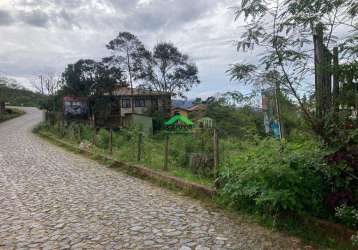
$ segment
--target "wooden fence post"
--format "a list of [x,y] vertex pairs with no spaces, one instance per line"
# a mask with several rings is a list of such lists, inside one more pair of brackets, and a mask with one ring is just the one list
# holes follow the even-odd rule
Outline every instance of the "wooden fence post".
[[113,130],[114,129],[110,128],[109,144],[109,152],[111,156],[113,153]]
[[78,140],[81,144],[81,127],[79,123],[78,128]]
[[164,170],[166,171],[168,170],[168,166],[169,152],[169,135],[166,135],[165,142],[165,151],[164,166]]
[[61,116],[60,127],[60,131],[61,137],[64,137],[65,135],[65,127],[64,129],[65,122],[63,114]]
[[215,178],[217,177],[219,164],[219,142],[218,131],[215,127],[214,129],[213,138],[213,149],[214,167],[214,174]]
[[144,135],[140,132],[138,136],[138,145],[137,158],[138,163],[141,159],[142,151],[143,136]]
[[96,144],[96,139],[97,131],[95,126],[93,132],[92,145],[95,146]]

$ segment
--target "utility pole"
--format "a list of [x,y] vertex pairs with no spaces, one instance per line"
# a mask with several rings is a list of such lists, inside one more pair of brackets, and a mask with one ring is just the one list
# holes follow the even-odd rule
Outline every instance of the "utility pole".
[[40,78],[40,82],[41,94],[43,95],[44,94],[43,81],[43,76],[41,75],[38,77]]

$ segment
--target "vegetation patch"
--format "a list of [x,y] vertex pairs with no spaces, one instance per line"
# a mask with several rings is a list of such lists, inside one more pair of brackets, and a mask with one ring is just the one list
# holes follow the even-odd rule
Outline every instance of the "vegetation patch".
[[[302,238],[305,243],[321,247],[327,247],[337,249],[354,249],[348,240],[349,236],[345,235],[346,229],[339,226],[335,229],[334,222],[344,222],[348,219],[341,220],[335,219],[334,215],[326,205],[325,198],[330,192],[327,176],[331,169],[324,157],[332,152],[308,137],[293,140],[282,145],[276,139],[254,139],[241,141],[223,137],[220,145],[222,162],[219,172],[219,194],[214,200],[224,208],[233,210],[269,228],[287,233]],[[172,138],[173,144],[171,150],[170,167],[167,172],[163,171],[164,134],[144,138],[143,160],[136,162],[138,133],[135,129],[113,132],[112,137],[114,146],[112,155],[109,154],[110,133],[106,129],[102,129],[94,136],[93,129],[83,124],[70,124],[64,128],[59,125],[50,126],[46,124],[42,124],[34,131],[53,139],[56,144],[61,140],[61,144],[73,151],[81,152],[80,145],[90,152],[89,156],[113,167],[123,169],[129,174],[145,178],[151,175],[151,171],[167,176],[212,187],[214,182],[213,177],[199,176],[181,164],[185,164],[183,152],[200,148],[203,151],[211,149],[208,143],[203,143],[193,135],[188,135],[184,140],[183,135]],[[158,178],[149,177],[152,181],[170,188],[177,189],[174,179],[171,185]],[[192,189],[179,188],[185,193],[196,196]],[[322,223],[313,216],[333,221]],[[139,169],[144,169],[143,165],[149,167],[145,176]],[[95,142],[93,147],[93,138]],[[134,168],[130,166],[139,166]]]
[[36,107],[40,107],[42,104],[47,98],[47,97],[41,94],[37,93],[35,93],[19,85],[15,82],[15,83],[8,79],[4,78],[0,78],[0,101],[4,101],[9,105],[13,106]]
[[4,113],[0,113],[0,122],[4,122],[4,121],[18,117],[24,114],[25,114],[25,112],[19,109],[12,108],[10,109],[6,109]]

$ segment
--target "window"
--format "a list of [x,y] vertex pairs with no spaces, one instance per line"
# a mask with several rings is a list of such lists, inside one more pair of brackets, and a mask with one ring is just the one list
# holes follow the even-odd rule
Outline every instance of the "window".
[[122,108],[130,108],[131,107],[131,103],[130,99],[122,99],[122,106],[121,104]]
[[145,107],[145,100],[143,99],[138,99],[140,98],[134,100],[135,107]]

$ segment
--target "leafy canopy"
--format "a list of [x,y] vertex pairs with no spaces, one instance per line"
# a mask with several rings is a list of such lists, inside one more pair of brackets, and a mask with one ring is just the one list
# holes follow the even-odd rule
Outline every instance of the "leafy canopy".
[[184,93],[190,90],[194,86],[200,83],[198,76],[198,69],[196,65],[190,61],[188,56],[180,52],[177,47],[170,43],[163,42],[156,45],[147,61],[145,69],[141,77],[144,81],[144,87],[158,91],[169,93],[176,96],[184,96]]

